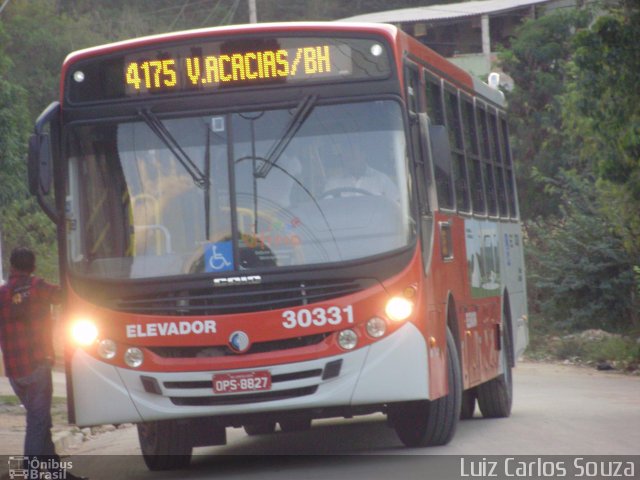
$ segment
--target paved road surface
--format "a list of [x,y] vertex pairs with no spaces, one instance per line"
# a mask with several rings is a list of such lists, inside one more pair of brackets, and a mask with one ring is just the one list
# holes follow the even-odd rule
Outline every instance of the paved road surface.
[[[425,449],[405,449],[381,414],[349,420],[328,420],[315,422],[312,431],[249,437],[240,429],[227,429],[228,445],[221,447],[205,447],[196,449],[189,471],[153,473],[147,471],[140,456],[135,427],[102,434],[70,451],[75,473],[88,474],[94,479],[111,478],[199,478],[322,479],[366,479],[443,478],[428,474],[429,468],[438,466],[438,459],[426,455],[634,455],[640,454],[640,378],[569,366],[528,363],[521,363],[514,372],[515,396],[512,416],[507,419],[484,419],[477,417],[460,423],[456,436],[448,446]],[[317,456],[342,454],[351,455],[340,457]],[[282,455],[310,455],[302,457],[282,457]]]

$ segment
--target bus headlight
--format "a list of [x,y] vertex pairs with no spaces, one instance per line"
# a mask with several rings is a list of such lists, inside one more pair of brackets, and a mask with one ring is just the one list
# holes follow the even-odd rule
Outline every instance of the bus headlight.
[[98,329],[94,322],[88,319],[79,319],[71,326],[71,336],[74,342],[82,346],[90,346],[95,342],[98,336]]
[[350,329],[339,332],[338,337],[338,342],[339,346],[345,350],[351,350],[355,348],[358,342],[358,336],[356,332]]
[[388,318],[394,321],[403,321],[410,317],[413,312],[414,304],[409,300],[405,298],[401,297],[392,297],[387,303],[385,308],[385,312]]
[[136,347],[131,347],[126,350],[124,356],[124,360],[127,365],[133,368],[137,368],[143,363],[144,357],[142,350]]
[[108,339],[104,339],[99,342],[98,347],[98,352],[101,357],[108,360],[112,359],[116,356],[117,348],[116,343],[112,340]]
[[379,317],[373,317],[367,321],[366,326],[366,330],[369,335],[374,338],[379,338],[383,336],[386,332],[386,328],[387,326],[385,320]]

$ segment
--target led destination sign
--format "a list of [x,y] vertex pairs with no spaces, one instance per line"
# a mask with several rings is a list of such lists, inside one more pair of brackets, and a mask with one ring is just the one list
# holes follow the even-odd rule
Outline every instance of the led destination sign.
[[225,88],[243,88],[253,86],[310,82],[345,81],[386,78],[390,73],[390,62],[385,48],[381,42],[374,39],[278,37],[205,42],[201,41],[193,44],[165,45],[136,52],[123,52],[119,55],[85,60],[70,67],[67,83],[68,99],[74,103],[126,98],[134,98],[184,92],[210,92]]
[[349,76],[352,72],[352,65],[350,59],[350,50],[347,46],[341,50],[333,46],[326,45],[310,46],[287,50],[283,49],[241,53],[189,57],[142,61],[132,61],[125,64],[125,79],[128,86],[128,93],[180,89],[195,87],[214,87],[227,83],[247,83],[269,79],[305,79],[313,77],[332,77]]

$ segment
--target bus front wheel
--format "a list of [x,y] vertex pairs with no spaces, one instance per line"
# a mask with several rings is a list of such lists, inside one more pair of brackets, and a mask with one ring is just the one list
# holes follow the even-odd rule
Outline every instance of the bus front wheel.
[[389,416],[399,438],[408,447],[419,447],[441,445],[447,444],[452,438],[455,432],[461,412],[462,382],[461,370],[455,342],[451,332],[447,328],[447,368],[449,391],[447,395],[435,400],[413,401],[389,405]]
[[188,424],[173,420],[164,420],[137,424],[138,436],[143,458],[149,470],[155,471],[180,469],[188,466],[190,462],[192,453],[192,446],[189,437]]

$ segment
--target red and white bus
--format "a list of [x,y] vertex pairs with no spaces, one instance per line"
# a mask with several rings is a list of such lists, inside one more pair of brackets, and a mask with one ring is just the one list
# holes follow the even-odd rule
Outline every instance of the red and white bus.
[[30,188],[58,227],[60,263],[66,294],[65,317],[72,337],[65,351],[70,421],[79,425],[136,422],[142,451],[149,469],[170,469],[188,464],[193,447],[225,444],[225,427],[243,425],[249,434],[309,428],[312,419],[384,412],[406,446],[443,445],[451,440],[459,418],[473,415],[476,400],[484,417],[509,416],[512,396],[511,368],[528,343],[522,242],[503,96],[388,24],[296,23],[211,28],[135,39],[71,53],[63,64],[60,98],[39,117],[30,144]]

